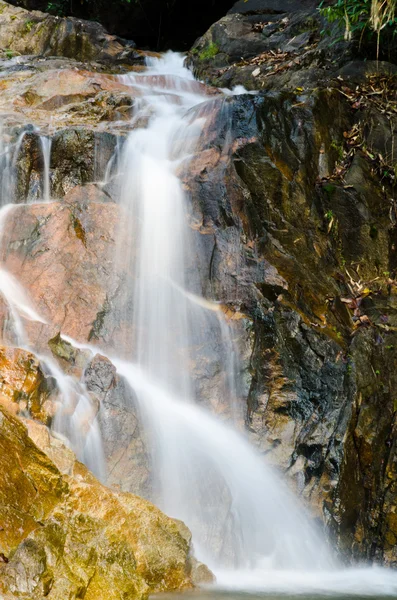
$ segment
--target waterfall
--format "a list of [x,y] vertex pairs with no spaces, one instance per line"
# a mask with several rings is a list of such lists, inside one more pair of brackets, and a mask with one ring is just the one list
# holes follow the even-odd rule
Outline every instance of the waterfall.
[[[189,233],[189,207],[177,170],[182,163],[185,169],[205,122],[207,102],[211,113],[211,99],[199,86],[178,55],[169,54],[160,60],[153,59],[145,75],[124,76],[123,81],[140,90],[143,98],[136,111],[134,118],[149,114],[147,127],[132,130],[125,145],[120,165],[122,222],[124,230],[133,240],[127,282],[133,290],[133,309],[131,315],[133,336],[130,341],[130,358],[136,364],[113,362],[135,392],[146,427],[151,434],[155,480],[157,484],[155,500],[167,514],[182,519],[191,528],[198,555],[216,571],[220,568],[255,568],[265,565],[269,568],[331,568],[332,559],[321,536],[274,472],[266,466],[242,435],[197,404],[194,381],[189,367],[197,358],[192,350],[216,333],[227,381],[224,392],[234,396],[236,353],[228,327],[222,313],[212,299],[201,298],[200,283],[187,274],[191,244]],[[115,271],[125,265],[126,236],[120,235]]]
[[[240,395],[241,364],[230,326],[217,299],[204,295],[193,251],[191,228],[192,211],[179,174],[186,171],[213,106],[211,98],[183,65],[183,56],[168,52],[162,59],[151,59],[145,73],[122,76],[124,83],[141,92],[132,121],[132,130],[122,148],[117,148],[105,174],[105,181],[116,176],[121,182],[120,200],[121,221],[114,264],[115,271],[122,273],[131,300],[124,305],[124,317],[131,325],[118,352],[61,336],[77,348],[108,356],[134,393],[151,445],[154,474],[154,499],[166,513],[185,522],[191,528],[196,555],[211,567],[223,587],[284,592],[318,591],[390,594],[397,593],[397,575],[378,569],[342,569],[330,551],[322,533],[279,476],[251,445],[239,426],[242,405]],[[19,282],[0,265],[0,292],[8,306],[10,342],[36,354],[44,371],[57,382],[59,406],[54,422],[55,429],[68,438],[79,457],[102,479],[106,478],[98,418],[89,394],[81,382],[63,372],[54,359],[35,346],[27,334],[25,322],[31,320],[47,325]],[[215,346],[220,369],[225,375],[218,391],[229,405],[229,419],[215,415],[199,396],[193,369]],[[0,162],[3,205],[14,182],[11,168],[16,159],[0,135]],[[43,158],[43,201],[50,201],[50,138],[40,136]],[[0,211],[0,239],[13,206],[7,203]]]

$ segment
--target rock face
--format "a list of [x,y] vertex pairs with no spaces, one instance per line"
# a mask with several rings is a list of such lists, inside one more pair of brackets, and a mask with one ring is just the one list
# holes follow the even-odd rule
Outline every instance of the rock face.
[[[211,171],[204,161],[193,191],[203,215],[206,229],[212,228],[216,242],[211,264],[211,282],[220,299],[251,319],[254,341],[250,364],[252,378],[248,399],[247,424],[255,441],[269,459],[291,476],[297,489],[326,521],[346,554],[396,564],[393,521],[396,508],[395,483],[395,414],[393,390],[395,275],[394,216],[389,211],[395,177],[380,183],[377,172],[381,168],[376,148],[388,146],[391,134],[386,127],[374,147],[373,112],[377,110],[364,95],[357,111],[354,91],[347,100],[336,83],[334,90],[273,93],[252,99],[244,95],[230,102],[226,120],[233,123],[233,145],[226,180],[216,179],[216,170],[220,155],[213,151],[210,159]],[[230,256],[240,256],[234,271],[230,270]],[[356,134],[365,148],[365,153],[351,141]],[[368,80],[364,67],[358,75],[364,87]],[[387,160],[393,165],[397,159],[390,151]],[[230,234],[234,228],[240,231],[239,237]],[[340,84],[350,90],[348,80]]]
[[37,599],[45,596],[51,599],[78,598],[119,598],[121,593],[130,598],[145,598],[148,594],[168,590],[180,590],[192,587],[192,570],[195,566],[189,557],[189,539],[181,525],[165,516],[155,507],[148,502],[130,494],[116,493],[103,486],[74,458],[73,454],[58,441],[51,438],[45,428],[32,424],[29,438],[26,428],[15,418],[0,408],[0,481],[1,513],[0,522],[0,591],[13,593],[13,597]]
[[[47,340],[61,330],[71,336],[84,340],[92,338],[94,323],[106,302],[107,293],[111,294],[112,284],[111,260],[117,217],[117,208],[114,203],[77,205],[65,203],[52,203],[15,207],[11,220],[13,224],[5,241],[7,246],[5,265],[12,273],[19,273],[19,278],[29,291],[30,296],[38,310],[46,321],[53,324],[52,334]],[[47,328],[40,325],[40,330],[44,329],[43,335],[48,336]],[[63,286],[63,281],[68,281],[68,291]],[[46,273],[45,277],[39,277],[39,273]],[[38,327],[32,323],[29,327]]]
[[[59,337],[60,330],[82,341],[96,341],[111,337],[115,345],[120,327],[117,315],[105,320],[121,283],[111,267],[119,219],[111,174],[104,185],[108,165],[117,158],[126,133],[131,127],[130,118],[135,96],[140,94],[112,72],[126,72],[120,64],[140,64],[145,54],[134,50],[134,45],[106,34],[101,25],[16,9],[2,2],[0,6],[0,36],[2,49],[0,85],[0,204],[16,203],[1,224],[9,223],[2,236],[1,265],[20,280],[26,292],[21,291],[16,280],[7,279],[5,285],[14,285],[22,303],[42,313],[39,321],[24,320],[24,328],[17,328],[12,306],[2,297],[0,303],[3,345],[0,349],[0,597],[11,598],[133,598],[145,598],[151,593],[188,589],[202,581],[212,581],[213,575],[192,556],[191,535],[185,524],[171,520],[150,503],[123,490],[146,492],[150,476],[138,420],[125,390],[107,359],[76,349]],[[123,492],[107,488],[94,478],[62,441],[48,433],[56,415],[65,410],[62,386],[57,385],[52,373],[60,368],[65,374],[64,382],[73,381],[73,403],[82,392],[92,404],[92,419],[102,402],[101,419],[102,429],[113,427],[108,438],[108,482]],[[121,482],[125,468],[132,474],[122,487]],[[43,170],[48,169],[48,181],[43,180]]]
[[[191,187],[206,233],[211,230],[215,240],[211,260],[211,288],[223,302],[249,318],[254,341],[250,364],[251,382],[248,396],[247,425],[255,442],[268,459],[290,476],[297,490],[324,520],[345,555],[396,565],[394,517],[397,505],[395,490],[395,407],[393,391],[395,351],[395,221],[393,205],[395,154],[396,69],[393,65],[353,62],[345,65],[336,52],[333,75],[317,62],[317,50],[304,49],[304,61],[293,62],[287,45],[298,42],[289,28],[299,17],[286,1],[274,15],[269,2],[261,2],[251,18],[277,21],[275,31],[280,31],[280,12],[286,20],[283,35],[258,36],[250,25],[249,5],[244,16],[241,3],[195,44],[191,60],[209,82],[232,86],[238,83],[271,90],[254,97],[243,95],[227,101],[215,126],[220,138],[209,141],[195,161],[197,176]],[[371,102],[371,85],[375,91],[387,87],[384,106]],[[288,60],[279,68],[272,60],[288,53]],[[211,58],[204,52],[216,43],[219,50]],[[225,165],[225,149],[228,142],[230,161]],[[230,256],[240,257],[231,270]],[[316,25],[311,24],[310,35],[317,36]],[[386,119],[381,115],[389,101]],[[239,53],[245,60],[235,62]]]

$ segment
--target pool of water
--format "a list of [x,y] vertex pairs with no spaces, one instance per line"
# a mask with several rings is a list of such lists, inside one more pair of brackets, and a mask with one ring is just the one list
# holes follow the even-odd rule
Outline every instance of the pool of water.
[[347,600],[386,600],[397,597],[397,570],[377,567],[362,567],[352,568],[342,568],[325,571],[308,572],[304,571],[273,570],[229,571],[217,572],[217,580],[216,584],[197,590],[180,594],[169,594],[161,595],[158,600],[201,600]]
[[176,594],[164,594],[152,596],[152,600],[331,600],[396,600],[396,594],[380,595],[369,595],[362,592],[356,593],[347,593],[339,594],[332,593],[310,594],[301,592],[285,594],[273,592],[248,592],[228,590],[212,589],[200,590]]

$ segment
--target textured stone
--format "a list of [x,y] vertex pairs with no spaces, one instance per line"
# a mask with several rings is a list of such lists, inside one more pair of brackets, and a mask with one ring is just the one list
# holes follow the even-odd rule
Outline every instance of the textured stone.
[[145,54],[135,50],[135,44],[108,34],[100,24],[95,22],[72,18],[61,18],[37,11],[30,11],[12,6],[6,2],[0,1],[0,18],[1,22],[0,35],[0,43],[1,47],[21,55],[63,56],[83,61],[97,60],[114,63],[118,61],[123,63],[138,64],[143,62]]
[[88,365],[84,374],[84,382],[87,388],[100,402],[99,421],[104,440],[104,450],[107,466],[107,484],[119,488],[124,491],[132,491],[147,498],[151,498],[153,494],[151,476],[151,458],[150,451],[133,391],[128,386],[117,374],[116,370],[110,360],[100,355],[96,355]]
[[188,540],[180,532],[180,526],[164,515],[150,503],[130,494],[116,493],[103,486],[79,463],[74,460],[70,451],[43,431],[39,433],[35,424],[30,432],[44,452],[29,438],[25,427],[16,419],[0,408],[0,500],[1,506],[0,549],[2,560],[0,567],[0,590],[8,591],[18,597],[62,599],[84,597],[89,599],[104,598],[117,599],[122,593],[130,598],[145,598],[150,593],[192,588],[190,573],[195,566],[190,557]]
[[45,344],[60,331],[82,341],[88,341],[98,315],[102,310],[113,287],[112,258],[115,230],[117,219],[117,208],[113,203],[101,204],[75,205],[52,203],[16,207],[10,221],[10,228],[4,241],[7,254],[6,265],[9,270],[17,275],[22,284],[28,292],[37,310],[52,325],[49,327],[34,323],[26,323],[31,332],[32,338]]
[[[319,5],[313,0],[302,1],[288,0],[277,2],[261,0],[242,0],[234,5],[228,14],[212,25],[206,33],[195,42],[187,60],[200,78],[214,85],[231,88],[242,84],[247,90],[316,88],[319,82],[329,78],[329,70],[335,70],[347,61],[352,51],[352,44],[340,41],[330,47],[329,38],[320,34],[325,25],[317,9]],[[333,37],[343,39],[342,32],[335,23],[332,27]]]
[[40,363],[34,355],[22,349],[0,346],[0,403],[13,413],[28,413],[37,419],[46,422],[51,418],[53,408],[49,398],[53,387],[50,381],[47,380],[40,367]]

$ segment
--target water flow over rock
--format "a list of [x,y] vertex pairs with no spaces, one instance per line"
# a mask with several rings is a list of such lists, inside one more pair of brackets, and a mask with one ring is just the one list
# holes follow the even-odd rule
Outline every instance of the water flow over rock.
[[[123,85],[140,91],[132,119],[133,129],[122,149],[118,146],[105,175],[106,185],[121,189],[120,206],[122,223],[118,234],[115,267],[118,282],[124,280],[127,298],[120,323],[128,323],[118,353],[62,337],[77,348],[107,355],[131,389],[139,406],[143,425],[151,442],[154,485],[151,496],[171,516],[184,520],[191,529],[197,550],[216,572],[222,585],[282,590],[352,590],[351,582],[357,579],[357,571],[338,571],[322,536],[279,478],[230,421],[230,415],[240,416],[239,389],[241,367],[224,310],[200,279],[201,267],[192,234],[195,224],[190,200],[185,191],[186,173],[195,166],[194,158],[197,143],[203,136],[216,108],[221,116],[225,148],[208,148],[220,156],[220,171],[230,146],[227,101],[217,92],[199,84],[183,66],[182,56],[170,53],[159,60],[152,60],[144,74],[123,76]],[[57,383],[60,405],[54,420],[56,429],[67,437],[83,460],[104,479],[103,464],[97,409],[83,383],[61,369],[57,363],[34,344],[27,331],[26,320],[32,320],[46,326],[22,287],[9,273],[4,270],[0,272],[0,291],[9,309],[10,342],[35,353],[45,370]],[[215,355],[225,376],[216,390],[231,404],[227,416],[211,415],[198,391],[197,371]],[[7,141],[0,149],[3,204],[13,199],[15,153],[25,134],[21,132],[13,145]],[[367,571],[363,577],[367,591],[390,593],[397,591],[395,576],[389,574],[382,585],[380,571]],[[42,197],[50,199],[50,139],[42,136],[43,172]],[[11,208],[7,205],[3,210],[4,222]],[[77,235],[82,236],[78,224],[74,223]]]
[[[122,186],[121,205],[125,215],[116,264],[125,265],[125,250],[132,235],[133,245],[128,266],[127,282],[134,290],[130,317],[133,324],[129,348],[135,365],[116,362],[116,366],[136,393],[145,423],[152,436],[153,458],[157,486],[155,499],[168,514],[183,519],[189,526],[202,556],[211,566],[289,568],[329,568],[332,562],[324,543],[282,483],[263,463],[240,434],[220,422],[206,410],[195,405],[194,382],[190,366],[197,358],[193,349],[205,345],[215,329],[223,360],[223,370],[234,370],[233,345],[219,307],[214,301],[201,298],[200,282],[190,271],[189,206],[176,169],[186,169],[198,139],[213,108],[211,99],[183,66],[183,57],[170,53],[160,60],[153,60],[146,74],[125,77],[123,81],[143,90],[142,99],[135,118],[148,114],[148,126],[131,132],[125,147],[121,167]],[[232,372],[225,393],[230,393],[234,387]]]
[[[77,455],[101,480],[105,480],[105,462],[103,454],[101,436],[97,418],[98,406],[93,402],[83,384],[79,382],[72,376],[65,374],[52,357],[38,350],[29,338],[25,325],[27,320],[46,325],[46,321],[39,315],[23,287],[13,275],[0,265],[0,293],[8,308],[8,315],[3,332],[4,341],[13,346],[32,352],[40,362],[44,373],[53,378],[58,389],[57,402],[58,406],[53,423],[53,428],[64,436],[72,446]],[[0,239],[3,238],[7,217],[17,208],[11,204],[6,204],[0,210]],[[49,196],[48,184],[44,184],[45,193]],[[50,142],[48,142],[48,157],[49,155]]]

